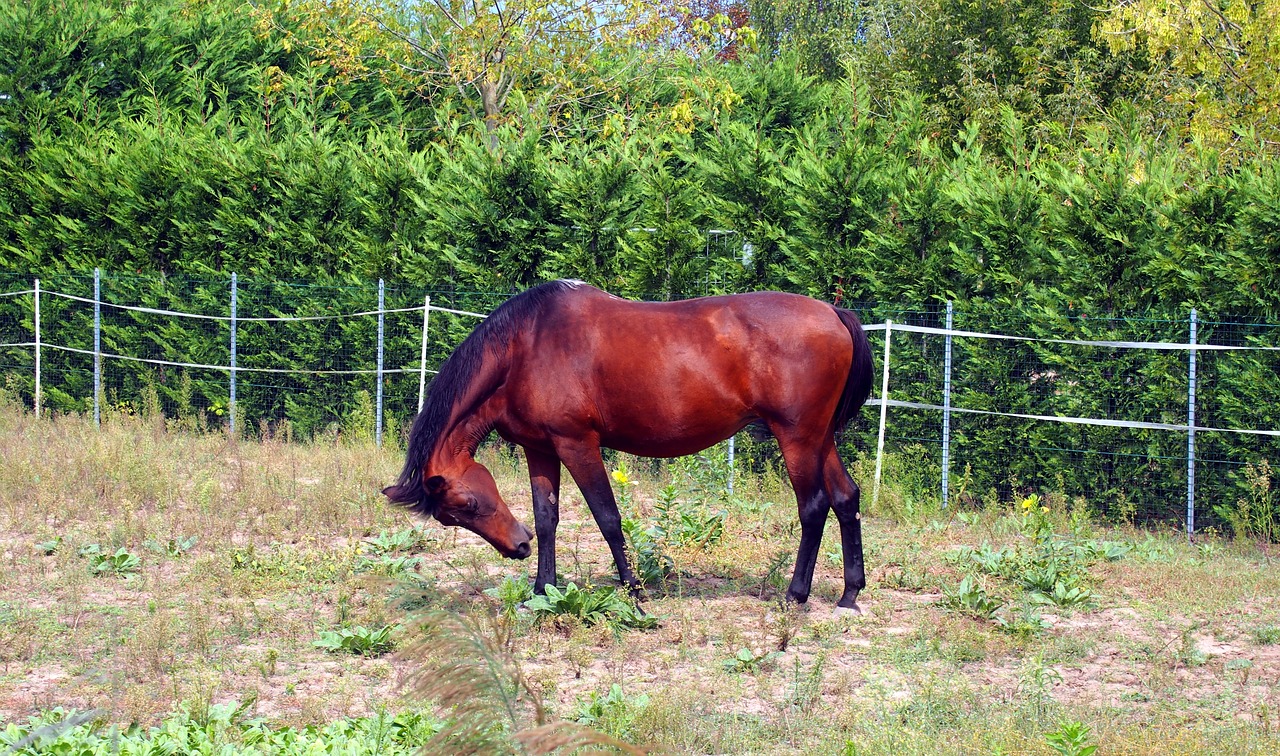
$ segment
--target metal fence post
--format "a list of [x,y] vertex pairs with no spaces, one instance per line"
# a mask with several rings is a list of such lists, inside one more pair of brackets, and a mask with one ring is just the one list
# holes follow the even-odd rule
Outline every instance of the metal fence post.
[[734,494],[735,460],[735,442],[736,434],[729,437],[727,441],[727,459],[728,467],[727,490],[729,494]]
[[426,376],[426,363],[428,343],[428,335],[430,304],[430,296],[426,295],[424,301],[424,312],[422,332],[420,363],[420,373],[418,403],[417,408],[419,413],[422,410],[425,398]]
[[949,500],[950,435],[951,405],[952,351],[953,301],[947,301],[945,327],[947,332],[945,338],[944,367],[943,425],[942,448],[941,495],[943,508],[947,507]]
[[1196,387],[1196,372],[1197,312],[1192,308],[1190,315],[1190,326],[1189,343],[1193,346],[1189,351],[1188,421],[1187,470],[1187,508],[1186,531],[1189,543],[1195,531],[1195,507],[1194,503],[1195,485],[1195,465]]
[[237,297],[238,280],[237,274],[233,272],[231,278],[230,323],[230,389],[228,413],[229,419],[229,432],[234,437],[236,430],[237,378]]
[[35,378],[33,404],[35,417],[39,417],[41,413],[41,334],[40,311],[40,279],[34,279],[33,296],[34,357]]
[[95,427],[100,427],[101,421],[100,408],[101,386],[101,315],[100,304],[101,300],[100,279],[100,268],[95,268],[94,275],[94,355],[93,410]]
[[377,338],[377,360],[376,415],[375,440],[377,446],[381,448],[382,442],[383,420],[383,382],[384,338],[384,280],[378,279],[378,315]]
[[886,318],[885,339],[885,344],[882,373],[882,385],[879,426],[875,474],[873,492],[872,507],[873,511],[878,503],[881,480],[887,415],[888,399],[890,348],[892,321]]

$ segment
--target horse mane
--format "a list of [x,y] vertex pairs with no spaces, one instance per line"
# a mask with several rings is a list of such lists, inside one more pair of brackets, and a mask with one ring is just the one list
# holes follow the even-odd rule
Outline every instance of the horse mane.
[[563,293],[583,286],[579,281],[556,280],[531,288],[507,300],[487,316],[463,341],[442,365],[430,384],[422,409],[416,417],[410,435],[405,464],[395,485],[387,487],[383,492],[394,503],[402,505],[424,516],[432,516],[435,504],[429,500],[422,477],[422,468],[442,440],[454,406],[473,384],[490,350],[510,343],[547,304]]

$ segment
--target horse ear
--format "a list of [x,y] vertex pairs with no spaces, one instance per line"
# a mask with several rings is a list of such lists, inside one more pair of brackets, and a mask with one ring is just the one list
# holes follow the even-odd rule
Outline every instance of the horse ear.
[[428,499],[434,499],[444,492],[447,487],[447,482],[444,477],[438,475],[427,478],[424,482],[424,489]]

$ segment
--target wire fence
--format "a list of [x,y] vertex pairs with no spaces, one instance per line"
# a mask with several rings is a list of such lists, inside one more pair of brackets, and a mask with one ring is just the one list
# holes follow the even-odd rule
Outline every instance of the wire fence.
[[[874,456],[901,491],[923,503],[971,507],[1040,490],[1080,498],[1111,519],[1174,521],[1189,531],[1218,524],[1239,501],[1272,495],[1262,464],[1280,458],[1280,325],[1191,317],[1089,317],[1067,313],[1024,313],[947,304],[915,308],[857,305],[877,354],[877,391],[845,443],[853,456]],[[440,291],[423,287],[375,285],[325,286],[264,280],[95,275],[30,278],[0,275],[0,365],[4,390],[36,411],[148,414],[194,430],[221,429],[248,436],[402,438],[432,373],[483,316],[507,298],[509,293]],[[746,444],[737,464],[761,464],[777,447]]]

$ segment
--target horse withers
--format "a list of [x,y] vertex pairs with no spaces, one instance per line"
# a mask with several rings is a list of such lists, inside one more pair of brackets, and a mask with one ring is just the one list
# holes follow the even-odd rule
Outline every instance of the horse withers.
[[762,421],[778,441],[798,503],[801,536],[788,600],[806,602],[828,511],[834,511],[841,530],[845,586],[836,610],[858,612],[856,598],[865,585],[858,488],[837,454],[836,435],[866,402],[872,381],[872,360],[865,332],[854,313],[807,297],[777,292],[758,292],[665,303],[629,302],[577,281],[555,281],[532,288],[502,304],[466,338],[442,366],[411,431],[406,462],[397,483],[383,490],[390,500],[449,526],[460,526],[479,534],[504,556],[521,559],[530,556],[532,532],[511,514],[488,470],[473,459],[477,447],[492,431],[523,448],[529,467],[538,550],[537,593],[556,580],[555,544],[562,463],[578,486],[613,555],[622,583],[639,588],[627,558],[619,511],[601,452],[602,446],[645,457],[673,457],[696,453],[724,440],[754,421]]

